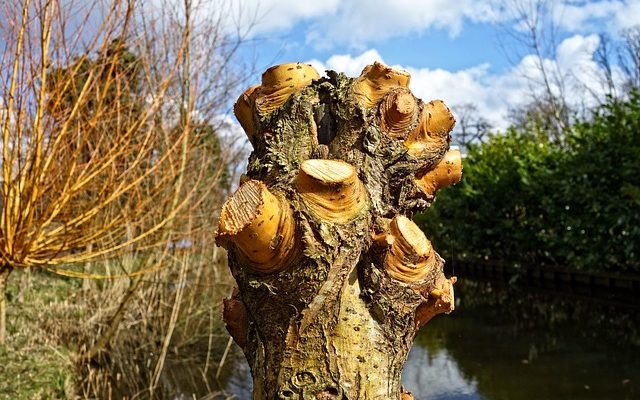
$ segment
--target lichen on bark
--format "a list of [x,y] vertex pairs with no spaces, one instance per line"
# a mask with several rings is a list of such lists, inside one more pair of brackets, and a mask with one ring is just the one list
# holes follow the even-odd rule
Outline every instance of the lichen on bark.
[[[409,217],[425,209],[432,203],[436,190],[460,179],[460,153],[449,153],[449,133],[455,121],[443,102],[423,103],[408,91],[409,75],[378,63],[368,66],[357,79],[330,71],[322,78],[308,65],[296,63],[272,67],[263,74],[262,85],[245,91],[234,109],[254,147],[243,184],[263,188],[271,194],[248,196],[242,186],[222,210],[218,241],[228,249],[229,265],[239,288],[225,304],[224,317],[229,330],[248,358],[254,381],[254,399],[410,399],[400,386],[401,372],[418,329],[436,314],[453,311],[453,279],[443,276],[443,261]],[[268,225],[282,230],[266,240],[262,222],[283,213],[282,209],[291,210],[289,222]],[[269,267],[251,258],[253,252],[269,260]],[[282,251],[283,240],[295,247],[290,251]],[[237,222],[240,214],[247,222]]]

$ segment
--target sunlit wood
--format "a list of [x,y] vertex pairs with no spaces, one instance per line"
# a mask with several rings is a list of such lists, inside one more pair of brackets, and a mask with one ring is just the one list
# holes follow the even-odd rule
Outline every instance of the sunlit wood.
[[419,282],[425,278],[426,274],[430,271],[435,259],[434,251],[431,244],[417,225],[407,217],[403,216],[396,216],[392,221],[390,225],[390,234],[394,239],[384,260],[384,265],[387,272],[395,278],[401,281],[408,283]]
[[282,106],[293,93],[309,85],[312,81],[320,78],[319,74],[311,65],[300,63],[288,63],[274,66],[266,70],[262,76],[262,85],[255,90],[255,105],[256,109],[259,114],[267,114]]
[[424,105],[420,118],[420,122],[416,129],[410,133],[405,142],[410,154],[417,156],[433,151],[433,149],[438,148],[449,142],[449,135],[455,125],[455,119],[450,110],[442,100],[433,100]]
[[217,240],[222,246],[227,247],[229,241],[235,243],[249,261],[254,270],[261,273],[273,273],[287,266],[287,261],[293,253],[296,242],[295,237],[295,223],[292,212],[286,201],[273,195],[264,184],[255,180],[250,180],[242,185],[224,205],[220,217]]
[[411,127],[416,121],[419,110],[417,106],[417,101],[409,89],[405,88],[398,88],[389,93],[380,104],[380,126],[383,131],[393,138],[405,139]]
[[459,150],[449,150],[435,168],[416,180],[416,185],[426,194],[432,196],[440,189],[456,183],[460,181],[462,176],[462,158]]
[[308,208],[317,218],[337,223],[346,223],[357,217],[366,206],[367,199],[365,190],[357,175],[355,168],[348,163],[336,160],[312,159],[305,161],[302,165],[296,180],[296,187]]
[[365,107],[370,108],[375,106],[390,90],[400,87],[408,87],[410,79],[410,75],[406,72],[398,70],[388,67],[381,63],[376,62],[373,64],[369,65],[364,68],[360,76],[355,80],[351,89],[358,102]]

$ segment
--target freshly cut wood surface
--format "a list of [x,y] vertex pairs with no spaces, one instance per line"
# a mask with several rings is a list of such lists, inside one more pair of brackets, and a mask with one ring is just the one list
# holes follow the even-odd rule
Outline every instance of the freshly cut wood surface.
[[427,103],[424,107],[420,117],[420,123],[414,131],[410,133],[405,142],[410,154],[417,156],[434,151],[434,150],[448,145],[449,134],[455,125],[456,121],[450,110],[442,100],[435,100]]
[[305,204],[314,215],[321,219],[337,223],[345,223],[356,217],[366,206],[367,199],[365,190],[357,175],[355,168],[350,164],[337,160],[311,159],[305,161],[300,168],[296,183],[296,187]]
[[390,234],[395,238],[386,256],[384,263],[387,272],[395,278],[405,283],[420,282],[429,272],[434,263],[434,256],[432,246],[424,234],[416,224],[408,218],[404,216],[396,216],[392,221],[390,225]]
[[253,143],[253,139],[255,132],[255,127],[253,121],[253,104],[255,99],[254,92],[261,86],[255,85],[249,88],[244,92],[240,96],[234,105],[234,113],[240,124],[251,142]]
[[234,242],[246,257],[255,271],[263,273],[273,273],[286,266],[287,258],[291,253],[295,244],[295,223],[289,206],[271,193],[261,181],[249,180],[243,184],[223,206],[218,229],[218,242],[225,247],[229,241]]
[[417,101],[409,89],[405,88],[399,88],[390,92],[380,104],[380,126],[383,131],[392,137],[400,139],[405,139],[412,125],[414,125],[418,116],[418,111]]
[[462,172],[462,158],[459,150],[449,150],[435,168],[416,180],[416,185],[426,194],[433,196],[440,189],[456,183],[461,180]]
[[410,75],[406,72],[393,69],[377,62],[364,68],[360,76],[353,84],[352,91],[359,103],[366,107],[370,108],[375,106],[381,98],[385,96],[391,89],[399,87],[408,87],[410,79]]
[[272,67],[265,71],[262,76],[262,84],[256,91],[255,106],[259,114],[268,114],[283,105],[293,93],[311,84],[312,81],[320,78],[318,72],[310,65],[302,63],[289,63]]

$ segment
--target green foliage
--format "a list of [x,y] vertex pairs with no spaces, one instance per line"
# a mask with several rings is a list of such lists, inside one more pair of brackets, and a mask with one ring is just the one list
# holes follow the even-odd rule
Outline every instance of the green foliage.
[[477,259],[515,263],[558,265],[587,270],[640,271],[637,258],[640,253],[640,94],[632,93],[627,101],[612,101],[594,112],[589,121],[575,123],[565,134],[562,142],[550,142],[544,132],[534,126],[519,130],[512,129],[503,135],[494,135],[485,143],[471,147],[464,161],[463,180],[457,186],[441,191],[431,210],[416,218],[446,258]]
[[[122,40],[117,39],[112,41],[103,53],[99,54],[93,59],[86,55],[81,56],[72,65],[51,69],[47,86],[49,91],[62,91],[59,101],[48,105],[47,111],[54,115],[58,115],[70,112],[79,102],[83,106],[81,114],[88,119],[94,116],[96,111],[110,106],[116,107],[122,112],[134,113],[139,114],[143,108],[143,101],[142,84],[143,78],[141,61],[139,57],[124,46]],[[79,101],[81,92],[90,77],[98,83],[91,89],[95,92],[86,94],[83,100]],[[104,92],[106,95],[98,95],[97,92]]]
[[[48,85],[48,91],[61,91],[62,95],[59,101],[47,105],[47,112],[63,125],[70,111],[79,104],[82,108],[77,117],[79,129],[86,129],[86,125],[94,127],[96,131],[103,135],[112,135],[114,131],[129,129],[131,125],[138,122],[148,107],[146,103],[148,99],[143,62],[142,58],[126,46],[122,39],[114,39],[104,51],[92,57],[88,54],[78,57],[73,64],[51,70]],[[192,146],[195,162],[200,163],[203,159],[209,164],[206,169],[207,178],[217,177],[221,188],[227,188],[229,184],[228,160],[223,157],[218,131],[209,122],[192,120],[191,124],[193,141]],[[185,128],[183,118],[186,111],[182,109],[174,115],[165,115],[166,121],[155,120],[148,122],[155,124],[154,130],[160,130],[162,125],[169,125],[169,139],[166,144],[172,145],[171,139],[180,136]],[[167,114],[172,114],[170,109],[178,107],[177,95],[172,94],[171,90],[167,90]],[[97,134],[86,142],[83,163],[90,159],[90,147],[99,141]],[[80,102],[81,94],[90,77],[96,82]],[[198,167],[194,166],[193,171],[198,171]],[[142,166],[149,167],[143,162]],[[176,118],[179,113],[181,118]]]

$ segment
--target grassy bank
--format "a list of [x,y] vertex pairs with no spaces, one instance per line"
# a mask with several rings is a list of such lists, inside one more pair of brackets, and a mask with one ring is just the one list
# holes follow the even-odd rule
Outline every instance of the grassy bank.
[[66,328],[76,325],[76,321],[83,318],[86,311],[75,304],[74,300],[80,289],[80,282],[56,277],[42,273],[31,273],[24,271],[15,271],[10,278],[8,289],[8,339],[5,346],[0,348],[0,399],[59,399],[76,397],[74,365],[70,356],[76,350],[68,348],[62,339]]
[[[174,257],[167,267],[139,278],[102,281],[85,281],[57,276],[41,271],[14,271],[10,277],[8,289],[8,342],[0,351],[0,399],[67,399],[84,398],[121,399],[172,398],[176,396],[201,397],[206,395],[211,399],[223,399],[230,396],[221,389],[233,373],[234,360],[227,359],[223,368],[219,371],[218,364],[228,343],[228,337],[221,320],[221,299],[230,292],[230,280],[223,261],[224,253],[212,257],[195,256]],[[133,291],[118,326],[105,347],[88,362],[79,360],[79,356],[92,347],[110,328],[123,300],[129,291]]]

